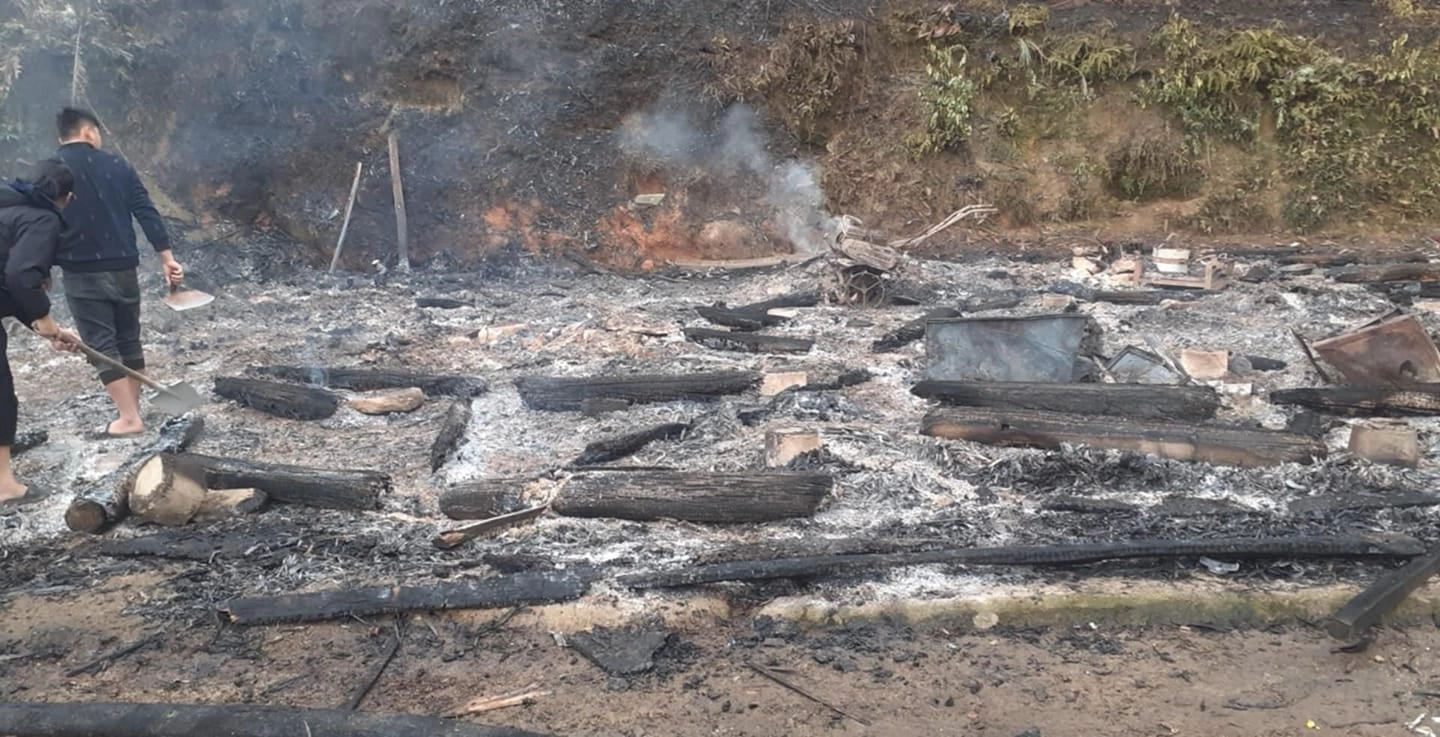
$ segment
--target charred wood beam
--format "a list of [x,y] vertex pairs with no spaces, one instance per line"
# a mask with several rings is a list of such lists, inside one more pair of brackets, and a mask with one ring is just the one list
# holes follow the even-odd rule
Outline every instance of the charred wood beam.
[[1366,630],[1396,608],[1412,593],[1440,571],[1440,549],[1412,560],[1405,566],[1382,576],[1369,587],[1353,598],[1325,623],[1325,630],[1334,638],[1347,641],[1354,641]]
[[719,473],[675,472],[622,473],[593,473],[570,478],[551,505],[556,514],[575,517],[600,517],[644,521],[667,519],[707,523],[765,522],[813,515],[819,504],[832,488],[834,479],[825,474],[785,473],[717,474]]
[[1309,536],[1245,539],[1147,540],[1123,542],[1041,546],[1010,546],[880,554],[826,555],[716,563],[656,572],[630,574],[619,577],[618,583],[636,589],[668,588],[731,581],[755,581],[785,578],[809,578],[919,565],[1058,566],[1096,563],[1105,561],[1150,558],[1186,558],[1202,556],[1244,560],[1318,558],[1412,557],[1425,552],[1419,540],[1397,535],[1352,535],[1348,536]]
[[334,415],[342,401],[339,395],[318,387],[274,381],[233,377],[217,377],[214,383],[214,394],[244,406],[273,416],[299,420],[316,420],[328,418]]
[[946,408],[930,414],[923,422],[923,434],[944,438],[964,440],[999,446],[1059,449],[1066,443],[1152,454],[1168,458],[1246,467],[1276,465],[1288,462],[1307,463],[1326,456],[1326,446],[1320,439],[1281,432],[1189,423],[1088,416],[1054,412],[976,408]]
[[1021,383],[940,381],[928,380],[917,383],[910,391],[914,395],[935,400],[947,405],[1004,409],[1019,409],[1159,420],[1201,420],[1213,418],[1221,405],[1219,395],[1211,387],[1129,384]]
[[630,456],[653,442],[672,440],[682,437],[690,428],[689,423],[667,423],[590,443],[570,465],[576,467],[602,464]]
[[1440,382],[1397,386],[1381,385],[1350,385],[1320,388],[1302,388],[1270,392],[1269,398],[1272,403],[1301,406],[1315,411],[1333,415],[1356,417],[1399,417],[1440,415]]
[[351,589],[342,589],[230,600],[220,606],[220,611],[232,623],[243,625],[316,622],[352,617],[364,617],[420,611],[441,611],[461,609],[484,609],[551,604],[577,599],[588,590],[590,578],[573,571],[552,570],[499,576],[481,580],[442,583],[424,586],[385,586]]
[[756,353],[804,354],[810,351],[814,344],[813,340],[702,328],[685,328],[683,332],[688,340],[711,349]]
[[1433,281],[1440,280],[1440,264],[1418,263],[1403,263],[1397,264],[1360,265],[1334,269],[1329,275],[1335,280],[1342,283],[1369,284],[1405,281]]
[[459,520],[483,520],[517,511],[525,505],[521,497],[525,486],[534,479],[526,477],[505,477],[503,478],[479,479],[457,484],[443,492],[439,500],[439,510],[449,518]]
[[873,342],[871,348],[872,353],[882,353],[893,352],[904,346],[917,341],[924,337],[927,323],[931,320],[938,319],[958,318],[963,316],[960,310],[948,307],[943,307],[930,310],[920,317],[904,324]]
[[478,377],[418,373],[403,370],[286,366],[262,366],[249,369],[249,373],[285,381],[353,391],[366,391],[418,387],[429,397],[446,396],[461,398],[472,398],[485,393],[488,389],[486,382]]
[[767,327],[785,323],[788,319],[761,311],[750,311],[743,308],[731,308],[716,306],[702,306],[696,308],[696,312],[703,318],[712,323],[744,332],[755,332]]
[[197,438],[204,428],[203,419],[197,415],[185,415],[168,420],[160,426],[157,438],[150,444],[129,457],[122,466],[77,492],[65,512],[65,523],[70,530],[89,533],[99,533],[122,520],[129,514],[128,497],[134,472],[147,460],[156,454],[181,452]]
[[417,297],[415,301],[418,308],[451,309],[457,309],[465,307],[473,307],[475,303],[456,299],[440,297]]
[[129,703],[61,702],[35,703],[0,702],[0,734],[24,737],[196,737],[203,735],[238,737],[546,737],[539,733],[427,716],[379,714],[344,710],[225,704]]
[[430,449],[429,456],[431,471],[438,471],[447,461],[459,446],[464,437],[473,416],[470,400],[460,399],[453,402],[448,409]]
[[695,374],[576,377],[527,376],[516,379],[515,383],[524,402],[530,409],[552,411],[579,411],[587,400],[607,399],[624,400],[634,405],[675,401],[707,401],[722,396],[742,393],[756,386],[763,377],[759,372],[708,372]]
[[1440,506],[1440,494],[1434,494],[1418,492],[1401,492],[1380,494],[1337,494],[1303,497],[1290,501],[1286,508],[1291,515],[1331,515],[1339,512],[1355,510],[1393,509],[1432,506]]
[[231,489],[248,488],[264,492],[272,501],[322,508],[345,510],[373,510],[379,508],[381,495],[391,490],[391,480],[387,474],[366,470],[338,470],[259,462],[241,459],[187,454],[178,457],[177,461],[188,468],[203,469],[206,487],[212,489]]
[[772,309],[814,307],[820,303],[820,294],[816,289],[791,293],[743,306],[737,309],[754,312],[767,312]]

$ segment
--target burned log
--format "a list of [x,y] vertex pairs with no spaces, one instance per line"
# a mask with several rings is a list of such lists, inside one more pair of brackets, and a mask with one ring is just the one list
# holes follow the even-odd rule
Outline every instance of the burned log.
[[550,604],[577,599],[588,590],[591,577],[567,570],[520,573],[462,582],[442,583],[424,586],[383,586],[353,589],[343,589],[231,600],[220,605],[220,611],[232,623],[243,625],[314,622],[345,618],[397,614],[414,611],[441,611],[461,609],[485,609]]
[[574,377],[527,376],[516,379],[515,383],[524,402],[530,409],[552,411],[580,411],[586,400],[603,399],[625,400],[635,405],[685,400],[692,401],[708,401],[724,395],[740,394],[756,386],[763,376],[756,372],[708,372],[695,374]]
[[1018,409],[1158,420],[1201,420],[1213,418],[1221,405],[1218,394],[1211,387],[1131,384],[1026,383],[1022,382],[969,382],[928,380],[917,383],[910,391],[914,395],[939,401],[945,405],[1003,409]]
[[188,468],[203,469],[206,489],[254,489],[265,493],[271,501],[337,510],[371,510],[379,508],[379,497],[391,489],[390,476],[380,472],[364,470],[336,470],[260,462],[231,458],[184,454],[177,459]]
[[602,473],[585,474],[570,479],[552,503],[555,513],[565,516],[594,518],[599,517],[644,521],[667,519],[707,523],[765,522],[813,515],[820,502],[831,490],[834,482],[829,475],[808,473],[761,473],[739,474],[680,472]]
[[334,415],[342,401],[339,395],[318,387],[274,381],[233,377],[217,377],[214,383],[214,394],[249,408],[278,417],[300,420],[316,420],[328,418]]
[[711,349],[755,353],[768,353],[801,354],[809,352],[813,348],[814,340],[700,328],[685,328],[683,332],[688,340]]
[[743,308],[731,308],[720,306],[702,306],[696,308],[696,312],[703,318],[712,323],[740,331],[753,332],[786,322],[787,318],[770,314],[765,311],[754,311]]
[[1412,560],[1400,569],[1386,573],[1344,605],[1337,613],[1326,621],[1325,630],[1334,638],[1345,641],[1352,641],[1358,638],[1362,633],[1400,605],[1412,593],[1440,571],[1440,549]]
[[136,469],[152,456],[163,453],[180,453],[196,439],[204,428],[203,419],[197,415],[186,415],[170,419],[160,426],[156,440],[132,456],[119,468],[77,492],[65,512],[66,525],[70,530],[95,534],[122,520],[130,513],[128,501],[131,479]]
[[427,374],[395,369],[363,369],[320,367],[278,366],[260,366],[249,369],[249,373],[285,381],[355,391],[367,391],[416,387],[422,389],[429,397],[444,396],[471,398],[484,394],[488,389],[486,382],[478,377]]
[[725,562],[619,576],[618,583],[637,589],[677,587],[729,581],[754,581],[784,578],[806,578],[919,565],[1058,566],[1144,558],[1188,558],[1202,556],[1241,560],[1319,558],[1412,557],[1425,552],[1420,541],[1406,536],[1377,534],[1373,535],[1311,536],[1246,539],[1146,540],[1112,543],[1039,546],[1011,546],[877,554],[825,555]]
[[429,459],[432,472],[437,471],[443,466],[458,447],[465,434],[472,419],[472,407],[470,401],[462,399],[453,402],[448,409],[430,449]]
[[175,455],[166,453],[154,455],[139,466],[132,481],[129,501],[132,512],[142,520],[168,526],[186,525],[199,510],[206,495],[206,488],[203,484],[203,472],[179,464]]
[[893,352],[904,346],[917,341],[924,337],[928,320],[937,319],[958,318],[963,316],[960,310],[948,307],[942,307],[930,310],[920,317],[904,324],[873,342],[871,348],[872,353],[882,353]]
[[774,309],[813,307],[819,304],[821,294],[815,290],[810,290],[791,293],[743,306],[737,309],[749,312],[760,312],[764,313]]
[[571,462],[570,466],[575,467],[603,464],[629,456],[639,451],[652,442],[671,440],[681,438],[690,428],[689,423],[668,423],[590,443],[576,459]]
[[1440,415],[1440,383],[1396,385],[1350,385],[1320,388],[1302,388],[1270,392],[1269,398],[1272,403],[1298,406],[1331,415],[1354,417],[1403,417]]
[[1058,449],[1066,443],[1152,454],[1168,458],[1247,467],[1274,465],[1289,462],[1307,463],[1326,456],[1326,446],[1320,439],[1276,431],[1176,422],[1099,417],[1050,412],[972,408],[947,408],[935,412],[924,418],[923,433],[936,437],[965,440],[1000,446]]
[[1330,516],[1343,511],[1385,509],[1396,509],[1435,506],[1440,506],[1440,494],[1435,494],[1420,492],[1397,492],[1382,494],[1352,493],[1347,493],[1301,497],[1290,501],[1287,506],[1287,511],[1292,515]]
[[524,487],[533,480],[524,476],[473,480],[458,484],[443,492],[439,500],[440,511],[449,518],[459,520],[482,520],[516,511],[523,507],[522,494]]
[[418,308],[449,309],[456,309],[475,306],[473,302],[450,298],[442,297],[417,297],[415,301]]
[[0,702],[0,734],[24,737],[198,737],[202,735],[232,737],[470,737],[547,737],[539,733],[427,716],[379,714],[345,710],[222,704],[64,702],[34,703]]
[[1388,264],[1350,266],[1333,270],[1330,274],[1331,278],[1341,283],[1366,284],[1406,281],[1433,281],[1440,280],[1440,264],[1420,263],[1394,263]]

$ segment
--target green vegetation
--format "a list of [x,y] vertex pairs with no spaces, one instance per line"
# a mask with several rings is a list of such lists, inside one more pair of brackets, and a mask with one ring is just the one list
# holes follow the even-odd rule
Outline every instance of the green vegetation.
[[1129,200],[1142,201],[1164,198],[1187,197],[1196,193],[1202,183],[1203,171],[1180,137],[1167,130],[1155,133],[1138,133],[1125,144],[1111,151],[1108,157],[1108,187],[1113,195]]
[[912,152],[919,156],[957,150],[969,140],[973,130],[971,119],[977,86],[967,75],[965,49],[958,46],[941,47],[932,44],[926,48],[930,60],[925,69],[929,83],[920,90],[920,98],[926,114],[926,126],[924,132],[907,136],[907,143]]

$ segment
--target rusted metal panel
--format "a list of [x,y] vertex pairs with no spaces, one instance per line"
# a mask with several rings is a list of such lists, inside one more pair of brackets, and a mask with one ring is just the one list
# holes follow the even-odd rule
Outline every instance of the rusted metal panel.
[[1089,317],[1075,314],[1055,314],[1015,317],[958,318],[933,320],[927,323],[927,379],[946,381],[1034,382],[1074,382],[1076,360]]
[[1312,343],[1312,348],[1316,355],[1334,367],[1352,384],[1399,384],[1440,382],[1440,350],[1414,315],[1402,315],[1380,320],[1334,337]]

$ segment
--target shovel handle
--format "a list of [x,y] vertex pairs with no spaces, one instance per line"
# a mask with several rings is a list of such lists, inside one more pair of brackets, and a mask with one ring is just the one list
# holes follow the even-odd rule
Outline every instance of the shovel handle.
[[131,378],[155,389],[163,389],[163,387],[153,380],[118,361],[81,342],[75,344],[87,357],[124,373]]

